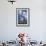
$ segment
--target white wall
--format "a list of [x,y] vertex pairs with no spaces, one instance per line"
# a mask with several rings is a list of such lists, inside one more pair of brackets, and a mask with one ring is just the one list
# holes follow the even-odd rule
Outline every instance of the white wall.
[[[0,40],[12,40],[10,39],[14,40],[17,36],[18,33],[21,32],[29,33],[31,36],[30,36],[32,39],[40,41],[41,40],[46,40],[46,0],[16,0],[16,4],[15,2],[13,6],[11,3],[7,2],[7,0],[0,0]],[[16,8],[30,8],[30,27],[16,27]]]

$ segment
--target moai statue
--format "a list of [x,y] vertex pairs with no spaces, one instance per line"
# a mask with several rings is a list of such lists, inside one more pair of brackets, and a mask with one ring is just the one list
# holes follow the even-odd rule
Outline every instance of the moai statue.
[[25,45],[24,40],[25,33],[19,33],[18,37],[20,38],[20,43],[19,41],[20,45],[21,46]]

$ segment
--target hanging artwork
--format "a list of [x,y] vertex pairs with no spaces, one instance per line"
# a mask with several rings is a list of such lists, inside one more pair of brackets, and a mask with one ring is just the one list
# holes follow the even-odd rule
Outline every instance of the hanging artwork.
[[21,27],[25,26],[29,26],[30,24],[30,12],[29,8],[16,8],[16,26],[23,26]]

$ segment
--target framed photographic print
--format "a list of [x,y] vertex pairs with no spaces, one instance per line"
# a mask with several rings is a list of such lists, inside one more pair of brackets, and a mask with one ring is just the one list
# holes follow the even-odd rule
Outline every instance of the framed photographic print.
[[22,26],[23,28],[25,26],[29,26],[30,24],[30,9],[28,8],[16,8],[16,26],[20,26],[18,27]]

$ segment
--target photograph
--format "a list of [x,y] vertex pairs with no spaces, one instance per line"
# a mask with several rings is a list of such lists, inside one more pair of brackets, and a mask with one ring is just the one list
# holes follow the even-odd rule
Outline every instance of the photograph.
[[16,8],[16,25],[19,26],[29,26],[29,19],[30,13],[29,12],[29,8]]
[[0,0],[0,46],[46,46],[46,0]]

